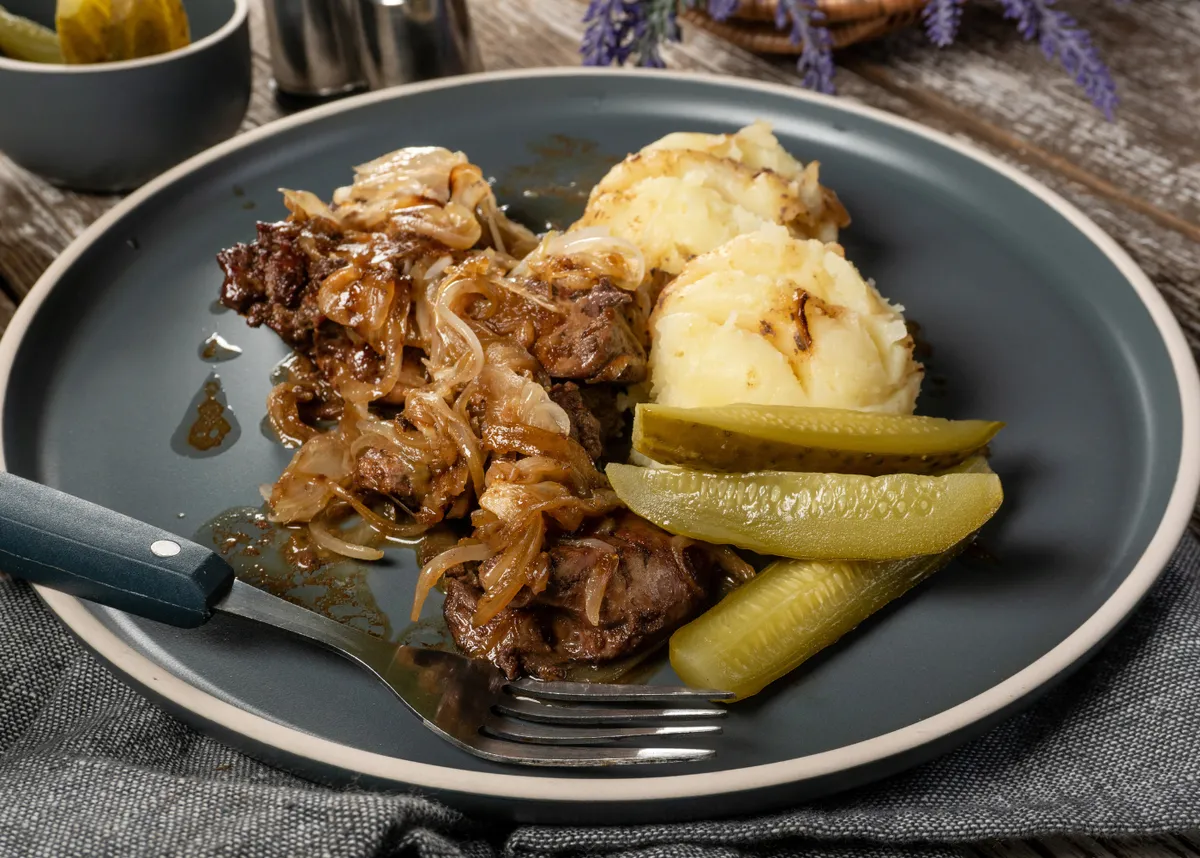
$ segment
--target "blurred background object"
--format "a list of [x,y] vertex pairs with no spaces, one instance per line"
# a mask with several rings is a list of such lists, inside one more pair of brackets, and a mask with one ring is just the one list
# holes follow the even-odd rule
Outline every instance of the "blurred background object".
[[[34,62],[0,56],[0,150],[18,164],[57,185],[92,192],[129,191],[181,161],[235,134],[241,124],[249,104],[252,82],[248,0],[185,0],[177,11],[166,12],[175,3],[155,0],[164,10],[145,26],[151,3],[135,6],[126,2],[87,11],[79,1],[64,5],[65,11],[85,13],[83,19],[63,15],[55,0],[6,0],[7,11],[37,25],[44,41],[57,20],[68,25],[59,35],[63,52],[94,63]],[[131,28],[112,28],[111,14],[126,9]],[[137,58],[112,60],[112,56],[126,56],[129,51]]]
[[369,85],[372,89],[482,70],[472,34],[469,13],[465,0],[355,0],[359,17],[358,36],[359,56]]
[[284,95],[321,98],[343,94],[363,88],[365,84],[357,58],[355,9],[352,0],[264,0],[273,76],[277,90]]
[[[876,38],[920,22],[930,42],[943,48],[956,43],[966,0],[589,0],[584,19],[586,30],[580,48],[586,65],[614,65],[665,66],[660,49],[667,43],[681,41],[680,18],[712,32],[739,47],[762,54],[794,55],[803,86],[829,95],[835,92],[834,50]],[[1054,0],[998,0],[999,7],[1025,41],[1036,41],[1047,60],[1057,60],[1097,108],[1111,121],[1117,104],[1116,83],[1087,31]]]
[[482,68],[471,31],[469,13],[465,0],[265,0],[273,73],[277,90],[285,96],[325,98],[367,88],[375,89],[475,71]]

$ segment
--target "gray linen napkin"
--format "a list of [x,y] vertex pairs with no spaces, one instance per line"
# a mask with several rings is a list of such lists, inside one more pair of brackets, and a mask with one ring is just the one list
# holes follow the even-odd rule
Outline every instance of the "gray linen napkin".
[[1200,829],[1200,548],[1189,534],[1151,595],[1119,635],[1089,665],[1031,709],[947,757],[872,787],[769,816],[733,821],[600,829],[528,827],[510,831],[474,821],[424,798],[328,790],[274,770],[188,729],[117,681],[76,643],[26,585],[0,580],[0,855],[36,858],[178,856],[328,856],[332,858],[397,855],[529,858],[602,854],[643,858],[732,858],[744,855],[888,856],[954,854],[952,844],[996,838],[1057,834],[1138,835]]

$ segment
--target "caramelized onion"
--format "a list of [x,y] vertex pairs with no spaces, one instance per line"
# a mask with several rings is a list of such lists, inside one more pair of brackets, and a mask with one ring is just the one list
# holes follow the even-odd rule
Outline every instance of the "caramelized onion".
[[428,530],[428,526],[419,523],[401,524],[391,520],[373,510],[351,492],[334,483],[330,488],[333,494],[348,504],[376,531],[384,535],[404,539],[410,539],[421,535]]
[[352,329],[370,343],[378,351],[383,351],[380,333],[384,330],[395,292],[394,282],[388,277],[365,273],[359,266],[351,264],[329,275],[320,285],[317,295],[317,304],[322,313],[334,322]]
[[466,155],[436,147],[411,147],[396,151],[356,167],[354,184],[334,191],[333,199],[339,216],[346,224],[356,229],[369,231],[384,225],[394,213],[417,206],[431,204],[441,205],[449,201],[449,176],[456,166],[467,163]]
[[[448,390],[473,381],[478,376],[484,367],[485,359],[482,345],[478,337],[468,324],[454,312],[453,304],[456,299],[474,288],[472,281],[464,276],[446,278],[438,289],[438,298],[435,308],[435,322],[440,330],[444,326],[456,335],[465,351],[463,357],[453,366],[455,370],[451,375],[440,380]],[[438,376],[436,367],[433,375]]]
[[563,436],[569,436],[571,428],[570,420],[565,410],[551,399],[545,387],[506,368],[486,366],[481,376],[487,395],[492,418],[510,423],[527,425]]
[[385,365],[383,373],[378,382],[373,384],[350,379],[345,380],[339,387],[339,393],[347,403],[363,404],[380,399],[392,392],[402,375],[404,364],[405,323],[402,319],[392,314],[387,321],[385,337]]
[[394,230],[423,235],[455,250],[467,250],[478,242],[482,234],[482,227],[471,211],[450,201],[445,206],[424,204],[407,207],[391,215],[390,224]]
[[306,394],[302,388],[290,382],[284,382],[273,387],[267,400],[267,414],[272,429],[284,445],[293,448],[299,447],[306,441],[318,434],[318,430],[303,421],[299,413],[299,403],[303,397],[307,400],[312,398],[310,394]]
[[594,627],[599,627],[601,620],[601,610],[605,593],[612,576],[619,569],[620,555],[616,548],[611,544],[597,538],[580,538],[582,539],[563,540],[563,544],[591,548],[602,553],[602,561],[596,564],[586,582],[584,606],[586,619]]
[[336,214],[312,192],[281,189],[285,205],[292,214],[302,220],[313,219],[323,219],[337,225],[339,220]]
[[488,546],[478,543],[467,543],[450,548],[431,559],[422,569],[419,575],[411,618],[414,622],[418,620],[422,607],[432,589],[449,570],[468,562],[481,562],[492,556],[494,552]]
[[354,466],[348,450],[336,432],[312,437],[298,449],[283,474],[273,487],[270,499],[271,520],[284,523],[310,521],[322,511],[333,496],[329,485],[347,478]]
[[484,594],[477,606],[472,622],[476,627],[484,625],[504,609],[529,581],[528,574],[531,570],[533,561],[540,551],[545,535],[545,526],[541,515],[529,519],[518,537],[505,548],[498,561],[489,569],[480,572],[479,577],[484,587]]
[[634,291],[641,285],[646,275],[646,264],[641,249],[628,240],[613,236],[603,227],[588,227],[559,234],[553,233],[548,234],[539,248],[524,261],[523,266],[535,271],[539,265],[554,266],[554,257],[563,258],[570,257],[576,263],[581,263],[608,277],[613,284],[628,291]]
[[335,536],[327,527],[323,514],[309,522],[308,527],[309,534],[317,545],[330,551],[350,558],[368,561],[380,560],[384,555],[381,550],[366,546],[354,544]]
[[446,255],[440,257],[421,274],[421,278],[427,283],[435,283],[439,282],[446,271],[451,265],[453,261],[450,256]]

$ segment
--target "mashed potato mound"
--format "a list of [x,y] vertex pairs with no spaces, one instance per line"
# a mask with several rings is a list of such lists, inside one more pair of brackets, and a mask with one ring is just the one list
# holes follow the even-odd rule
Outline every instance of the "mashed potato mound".
[[843,256],[839,245],[794,238],[786,228],[773,225],[735,238],[688,263],[662,294],[651,318],[650,376],[653,400],[670,406],[697,407],[744,403],[827,407],[902,414],[913,413],[922,377],[900,307],[890,305]]
[[833,241],[850,219],[834,193],[820,185],[817,162],[804,166],[785,151],[765,123],[757,123],[730,135],[679,133],[669,135],[622,161],[593,189],[584,216],[573,228],[606,227],[613,235],[631,241],[643,250],[648,268],[667,276],[677,275],[692,258],[712,251],[739,235],[773,225],[784,226],[795,237]]

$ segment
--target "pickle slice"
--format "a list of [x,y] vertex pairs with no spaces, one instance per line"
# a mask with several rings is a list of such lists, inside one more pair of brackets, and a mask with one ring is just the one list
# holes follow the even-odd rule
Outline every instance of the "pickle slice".
[[51,30],[23,17],[11,13],[0,6],[0,54],[19,61],[44,63],[62,63],[63,60],[57,35]]
[[107,35],[112,12],[110,0],[58,0],[56,8],[56,27],[63,57],[68,64],[90,64],[108,61]]
[[881,414],[835,409],[741,404],[721,407],[685,408],[643,404],[636,407],[633,435],[633,449],[655,461],[702,470],[742,473],[763,470],[800,471],[878,475],[893,473],[933,474],[950,468],[981,451],[1005,424],[997,422],[973,420],[954,421],[938,418]]
[[671,664],[682,680],[692,687],[718,688],[734,692],[739,700],[757,693],[859,625],[862,621],[946,565],[969,540],[942,554],[882,562],[778,560],[699,617],[674,632],[669,645]]
[[946,551],[983,525],[1000,506],[1003,496],[999,478],[992,473],[955,473],[939,476],[900,474],[872,477],[859,475],[797,473],[773,471],[736,475],[702,472],[673,468],[644,468],[613,463],[605,469],[615,492],[630,509],[669,532],[717,544],[730,544],[764,554],[803,559],[891,560]]
[[189,42],[189,25],[186,13],[178,0],[112,0],[112,15],[107,33],[109,58],[113,60],[125,60],[146,57],[164,53],[186,46]]

